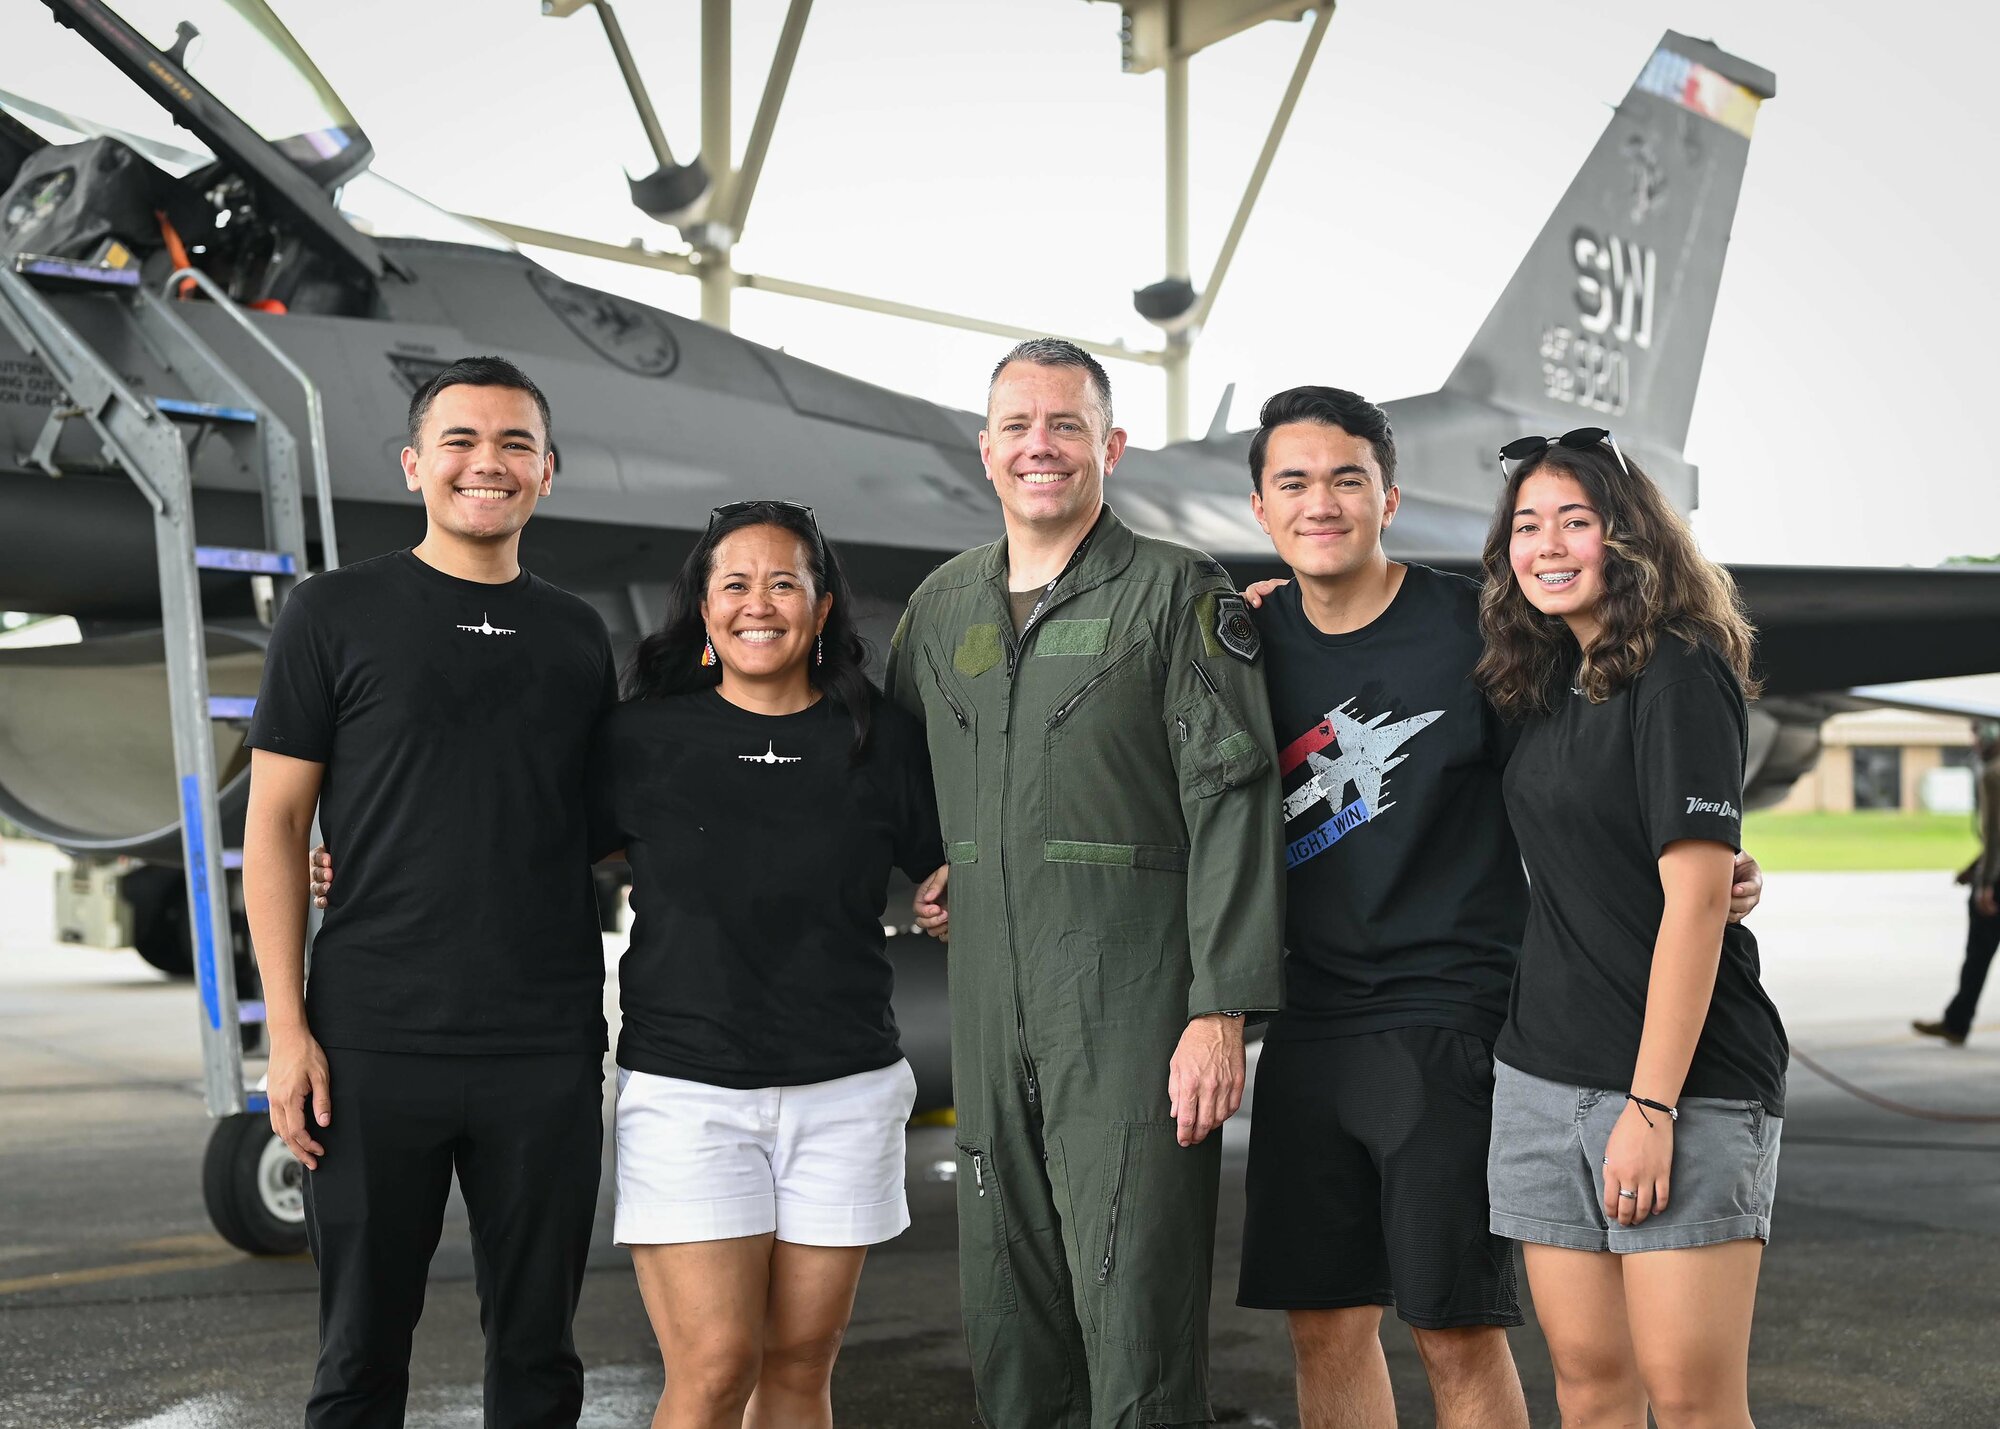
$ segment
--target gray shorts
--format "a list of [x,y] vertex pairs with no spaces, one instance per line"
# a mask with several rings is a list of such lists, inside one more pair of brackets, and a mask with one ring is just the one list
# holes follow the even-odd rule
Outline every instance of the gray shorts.
[[1526,1242],[1587,1251],[1637,1252],[1694,1247],[1747,1238],[1769,1241],[1782,1122],[1756,1101],[1683,1096],[1678,1104],[1668,1210],[1628,1229],[1605,1217],[1603,1206],[1603,1159],[1610,1134],[1626,1106],[1623,1092],[1578,1087],[1545,1080],[1496,1061],[1493,1124],[1488,1162],[1490,1223],[1493,1233]]

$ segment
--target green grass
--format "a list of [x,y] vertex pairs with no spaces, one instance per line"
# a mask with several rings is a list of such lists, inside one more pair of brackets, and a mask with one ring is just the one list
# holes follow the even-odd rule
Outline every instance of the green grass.
[[1791,813],[1753,812],[1745,818],[1744,844],[1768,872],[1961,869],[1977,855],[1978,847],[1970,815],[1868,811],[1848,813]]

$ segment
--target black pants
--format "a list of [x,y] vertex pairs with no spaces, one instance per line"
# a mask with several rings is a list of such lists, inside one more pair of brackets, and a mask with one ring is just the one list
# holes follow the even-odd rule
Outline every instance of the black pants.
[[413,1332],[422,1312],[430,1260],[437,1244],[455,1168],[468,1210],[485,1347],[485,1423],[489,1429],[574,1429],[582,1406],[583,1374],[571,1332],[590,1242],[600,1168],[602,1063],[599,1053],[458,1056],[390,1053],[328,1048],[332,1125],[315,1131],[326,1152],[304,1183],[309,1240],[320,1275],[320,1354],[306,1413],[308,1429],[378,1428],[403,1424]]
[[1947,1028],[1960,1037],[1969,1033],[1990,967],[2000,946],[2000,915],[1988,916],[1981,914],[1975,904],[1969,903],[1969,925],[1965,959],[1958,992],[1944,1013],[1943,1021]]

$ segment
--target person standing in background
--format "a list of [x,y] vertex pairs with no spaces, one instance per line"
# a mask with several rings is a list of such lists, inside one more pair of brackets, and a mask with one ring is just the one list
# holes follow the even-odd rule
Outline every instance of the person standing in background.
[[1939,1021],[1913,1021],[1913,1030],[1922,1035],[1938,1038],[1953,1046],[1963,1046],[1970,1033],[1983,987],[2000,944],[2000,719],[1980,719],[1973,722],[1975,750],[1975,814],[1980,842],[1980,854],[1957,876],[1956,883],[1969,887],[1967,944],[1958,990]]

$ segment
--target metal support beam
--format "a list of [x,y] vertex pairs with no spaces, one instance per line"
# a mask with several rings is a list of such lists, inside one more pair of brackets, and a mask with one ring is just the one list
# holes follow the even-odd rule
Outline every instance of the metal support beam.
[[723,220],[734,237],[740,238],[746,228],[748,213],[778,119],[811,8],[812,0],[791,0],[752,128],[742,165],[730,185],[728,211]]
[[[1190,279],[1189,234],[1190,185],[1189,176],[1189,55],[1174,49],[1165,65],[1164,195],[1165,207],[1166,278]],[[1176,330],[1167,334],[1165,360],[1167,441],[1182,442],[1189,437],[1189,381],[1190,333]]]
[[696,243],[701,291],[700,319],[725,330],[730,327],[733,284],[729,252],[735,236],[723,226],[724,216],[731,211],[736,178],[733,169],[731,35],[731,0],[701,0],[701,154],[714,186],[709,209],[715,216]]
[[[1046,330],[1022,327],[961,314],[731,269],[728,273],[733,286],[1019,340],[1048,335]],[[683,276],[698,276],[701,270],[690,255],[649,249],[636,245],[619,245],[497,220],[460,215],[520,244],[653,269]],[[1167,359],[1162,352],[1130,347],[1122,343],[1071,338],[1077,345],[1099,356],[1157,366]]]
[[1197,332],[1206,322],[1248,222],[1330,22],[1334,6],[1330,1],[1313,9],[1311,25],[1290,80],[1242,196],[1207,283],[1203,287],[1188,328]]
[[658,270],[682,276],[694,276],[697,271],[696,263],[686,254],[647,248],[636,242],[621,245],[498,220],[460,215],[516,243]]
[[[745,288],[853,308],[865,311],[1018,340],[1051,335],[1045,329],[1027,328],[929,308],[760,275],[738,273],[734,275],[736,284]],[[1077,346],[1100,356],[1155,365],[1161,364],[1165,356],[1159,352],[1130,348],[1121,343],[1104,343],[1070,337]]]
[[622,29],[608,0],[597,0],[595,7],[657,163],[661,169],[674,169],[676,164]]
[[1191,277],[1189,251],[1189,59],[1178,54],[1165,65],[1165,129],[1164,138],[1165,172],[1166,276],[1173,279]]

